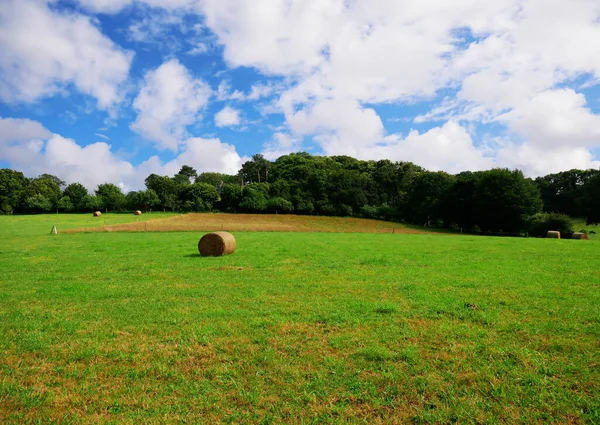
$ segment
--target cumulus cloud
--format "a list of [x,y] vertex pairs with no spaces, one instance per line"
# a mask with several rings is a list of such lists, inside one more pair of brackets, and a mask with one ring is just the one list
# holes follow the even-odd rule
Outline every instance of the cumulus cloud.
[[151,173],[171,176],[178,172],[182,165],[189,165],[201,172],[218,172],[236,174],[241,166],[242,160],[236,151],[235,147],[218,139],[188,138],[182,144],[182,152],[170,161],[164,162],[156,155],[136,166],[121,158],[112,150],[112,146],[104,142],[97,142],[83,147],[75,141],[50,132],[37,122],[24,119],[0,118],[0,160],[8,161],[12,167],[24,172],[27,176],[35,176],[45,173],[54,174],[69,183],[80,182],[90,190],[94,190],[98,185],[106,182],[116,184],[127,190],[136,190],[144,188],[144,179]]
[[302,138],[294,137],[288,134],[280,132],[273,133],[272,139],[263,145],[263,155],[267,160],[273,161],[282,156],[301,150]]
[[97,99],[98,108],[106,109],[122,98],[118,87],[127,79],[133,54],[121,49],[100,32],[92,18],[78,14],[66,12],[57,12],[49,8],[46,2],[31,0],[5,0],[0,8],[0,99],[9,102],[21,101],[33,102],[43,97],[65,92],[71,84],[81,92]]
[[[232,104],[269,98],[269,105],[259,105],[264,114],[283,113],[286,128],[277,130],[263,148],[270,157],[301,147],[301,141],[311,136],[326,154],[341,153],[362,157],[410,160],[434,169],[457,170],[495,166],[518,166],[532,175],[578,166],[598,166],[592,153],[600,148],[600,116],[591,109],[581,87],[598,84],[600,77],[600,3],[596,0],[431,0],[423,3],[410,0],[258,0],[251,2],[227,0],[77,0],[89,12],[116,13],[134,4],[163,9],[160,16],[184,16],[179,12],[199,14],[198,34],[188,34],[181,45],[189,45],[188,54],[202,54],[207,46],[203,37],[209,37],[211,46],[221,45],[224,59],[230,68],[251,67],[268,77],[247,91],[233,90],[225,80],[219,86],[215,98]],[[195,78],[175,59],[148,73],[133,108],[139,113],[131,128],[161,147],[176,151],[179,145],[188,152],[186,127],[196,122],[211,96],[207,84]],[[17,64],[15,76],[0,79],[0,96],[5,99],[33,99],[61,91],[68,83],[97,98],[100,106],[115,102],[122,72],[110,73],[104,63],[89,65],[86,57],[76,60],[77,69],[94,68],[89,86],[81,73],[53,66],[64,58],[56,53],[41,52],[42,63],[32,54],[19,53],[36,50],[23,41],[23,49],[10,46],[6,34],[0,45],[8,47],[8,55],[0,55],[0,73]],[[114,64],[119,56],[129,57],[99,33],[92,19],[80,15],[51,12],[43,2],[9,0],[0,17],[17,34],[30,34],[8,20],[23,21],[22,27],[29,28],[37,13],[50,14],[56,26],[42,24],[43,34],[60,34],[51,47],[80,43],[81,39],[108,54]],[[431,105],[429,111],[415,118],[416,123],[435,122],[436,127],[426,132],[411,131],[405,136],[388,133],[374,105],[398,107],[424,102]],[[239,111],[228,106],[215,116],[216,126],[240,125]],[[62,27],[77,27],[85,37],[64,41]],[[152,23],[140,22],[147,26],[132,27],[132,34],[143,40]],[[480,123],[493,124],[493,135],[481,129]],[[108,91],[98,90],[96,85],[107,81]],[[485,145],[488,137],[502,142]],[[162,28],[154,26],[160,38]]]
[[183,165],[189,165],[196,169],[199,173],[204,172],[217,172],[231,174],[236,174],[241,166],[242,160],[236,151],[234,146],[223,142],[217,138],[208,139],[198,138],[190,138],[185,141],[183,145],[183,151],[174,159],[165,163],[157,156],[153,156],[137,166],[134,173],[125,179],[125,186],[133,188],[140,188],[144,186],[144,180],[149,174],[167,175],[171,176],[177,173]]
[[158,148],[177,151],[178,145],[185,138],[187,126],[194,124],[200,119],[200,112],[208,103],[212,92],[209,86],[202,80],[193,78],[189,71],[175,59],[161,65],[158,69],[148,72],[144,79],[144,84],[134,102],[133,107],[138,113],[136,121],[131,125],[132,129],[147,139],[155,142]]
[[[600,146],[597,136],[598,115],[585,108],[586,98],[579,92],[558,89],[561,84],[572,85],[575,78],[589,76],[592,85],[600,79],[600,3],[594,0],[567,2],[562,0],[471,0],[415,2],[407,0],[358,0],[351,2],[328,0],[273,2],[264,0],[237,6],[235,0],[207,0],[202,3],[207,25],[218,35],[226,60],[233,66],[252,66],[269,75],[284,76],[294,83],[282,92],[278,103],[268,108],[271,112],[284,111],[290,131],[300,135],[312,135],[326,153],[337,152],[359,155],[364,153],[396,156],[394,152],[404,152],[404,159],[412,158],[411,135],[402,143],[403,149],[381,149],[390,141],[376,112],[366,104],[430,101],[435,100],[440,89],[450,89],[456,92],[417,121],[437,120],[444,122],[439,131],[451,129],[461,121],[503,124],[513,146],[524,150],[543,147],[551,150],[547,170],[556,170],[551,159],[566,149],[574,149],[577,158],[592,157],[590,149]],[[420,164],[428,164],[427,156],[435,155],[440,137],[419,135]],[[463,164],[492,164],[482,148],[473,147],[468,150],[474,155]],[[538,173],[543,167],[537,159],[526,164],[525,155],[519,166]],[[515,164],[498,153],[494,165]],[[577,160],[569,163],[595,164],[589,161]],[[432,166],[440,162],[434,158]]]
[[216,127],[227,127],[239,125],[241,121],[240,116],[240,111],[233,108],[229,106],[226,106],[220,111],[216,114],[214,119]]
[[0,117],[0,145],[15,142],[29,141],[36,139],[43,139],[50,136],[52,133],[38,122],[27,119],[4,118]]
[[134,168],[131,164],[116,157],[111,151],[111,146],[103,142],[94,143],[83,147],[77,144],[74,140],[65,138],[59,135],[53,134],[46,140],[33,140],[11,145],[7,148],[0,151],[0,157],[10,162],[12,166],[30,176],[36,176],[43,173],[53,174],[68,182],[80,182],[90,190],[94,189],[98,184],[108,182],[118,184],[122,182],[125,177],[130,176],[134,173]]

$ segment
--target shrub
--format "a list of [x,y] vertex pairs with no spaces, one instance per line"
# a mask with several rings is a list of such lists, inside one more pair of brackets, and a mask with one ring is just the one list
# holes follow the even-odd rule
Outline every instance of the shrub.
[[360,211],[360,215],[365,218],[369,218],[371,219],[378,218],[379,216],[379,212],[377,207],[375,206],[366,205],[361,207]]
[[545,237],[548,231],[558,231],[563,235],[573,233],[573,223],[568,215],[556,213],[540,213],[531,217],[528,221],[527,229],[530,236],[539,237]]
[[294,208],[291,202],[281,197],[274,197],[276,198],[269,199],[267,203],[267,208],[268,212],[277,213],[282,213],[284,214],[293,212]]
[[296,211],[300,214],[304,214],[309,215],[313,213],[315,209],[315,208],[312,202],[304,200],[301,199],[296,202]]

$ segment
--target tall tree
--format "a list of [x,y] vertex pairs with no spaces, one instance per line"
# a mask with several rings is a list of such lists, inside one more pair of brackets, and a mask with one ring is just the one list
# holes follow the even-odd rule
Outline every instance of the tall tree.
[[180,184],[190,184],[195,181],[198,176],[196,170],[190,166],[186,165],[183,165],[179,172],[173,177],[175,181]]
[[[24,191],[24,197],[28,208],[33,211],[46,211],[47,202],[43,201],[41,197],[46,198],[51,206],[49,210],[55,209],[59,200],[62,195],[60,185],[62,181],[56,177],[48,174],[44,174],[36,178],[30,180]],[[31,201],[26,200],[31,198]]]
[[124,207],[126,203],[126,199],[120,188],[114,184],[109,183],[105,183],[98,186],[95,192],[97,196],[102,199],[102,208],[107,211],[112,210],[114,211],[119,210]]
[[3,213],[11,213],[18,207],[22,200],[24,191],[28,181],[27,180],[23,173],[10,169],[0,169],[0,208]]
[[484,230],[515,232],[522,230],[525,226],[527,218],[541,211],[543,206],[539,190],[533,181],[524,177],[522,172],[517,170],[512,171],[507,169],[495,169],[482,172],[476,188],[475,203],[476,212],[480,227]]
[[84,203],[84,201],[88,193],[87,189],[83,185],[79,183],[71,183],[65,188],[63,192],[63,196],[68,196],[73,206],[76,211],[82,211],[86,209]]

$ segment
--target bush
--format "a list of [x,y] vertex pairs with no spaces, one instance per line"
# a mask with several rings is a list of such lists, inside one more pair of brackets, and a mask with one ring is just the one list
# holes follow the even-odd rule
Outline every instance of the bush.
[[296,211],[300,214],[310,215],[314,212],[315,208],[312,202],[304,200],[301,199],[296,202]]
[[391,206],[386,203],[382,203],[378,208],[377,216],[385,220],[395,221],[400,219],[400,217],[399,213],[397,209]]
[[565,214],[553,213],[540,213],[531,217],[528,221],[528,227],[527,229],[530,236],[539,237],[545,237],[548,231],[558,231],[563,235],[573,233],[573,224],[571,218]]
[[342,217],[351,217],[353,214],[353,210],[351,206],[343,204],[340,204],[338,208],[338,215]]
[[274,197],[276,198],[269,199],[267,203],[267,211],[273,213],[282,213],[284,214],[293,212],[294,208],[291,202],[281,197]]
[[379,212],[377,207],[375,206],[366,205],[361,207],[360,211],[360,215],[365,218],[374,219],[379,217]]

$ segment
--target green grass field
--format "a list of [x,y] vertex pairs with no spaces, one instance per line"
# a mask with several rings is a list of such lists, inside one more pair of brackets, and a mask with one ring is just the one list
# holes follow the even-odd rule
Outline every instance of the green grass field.
[[[316,423],[449,423],[472,424],[600,423],[600,241],[585,241],[404,234],[235,232],[238,248],[233,255],[221,258],[200,258],[196,246],[201,232],[151,233],[84,233],[49,235],[53,223],[64,229],[105,224],[86,216],[0,217],[0,423],[147,423]],[[132,215],[107,215],[106,225],[136,221]]]

